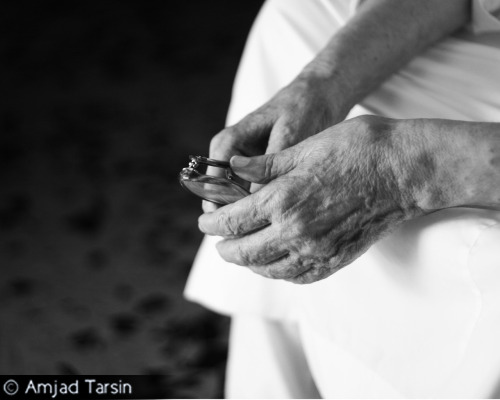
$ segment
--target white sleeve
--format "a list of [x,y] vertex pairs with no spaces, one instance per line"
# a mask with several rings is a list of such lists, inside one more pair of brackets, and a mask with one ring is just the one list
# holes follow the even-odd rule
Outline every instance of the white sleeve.
[[472,0],[472,12],[471,21],[469,26],[471,31],[476,34],[491,32],[500,32],[500,0]]

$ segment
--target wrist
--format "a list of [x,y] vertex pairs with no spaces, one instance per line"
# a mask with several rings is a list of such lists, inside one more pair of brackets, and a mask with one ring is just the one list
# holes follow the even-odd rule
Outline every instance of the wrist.
[[457,199],[457,206],[490,207],[500,207],[500,123],[489,123],[465,122],[456,127],[460,140],[453,143],[455,147],[455,177],[456,183],[461,189],[462,196]]
[[500,203],[500,124],[482,123],[432,119],[421,119],[402,122],[413,126],[406,134],[410,143],[417,143],[410,148],[407,162],[410,166],[409,182],[414,181],[409,186],[414,200],[418,207],[427,213],[445,208],[462,206],[479,207],[498,207]]
[[322,93],[326,103],[333,109],[336,117],[332,124],[343,121],[351,109],[357,102],[354,95],[353,87],[342,73],[340,69],[335,68],[330,60],[324,60],[320,57],[317,57],[305,67],[297,77],[296,80],[307,82],[308,85],[315,88]]

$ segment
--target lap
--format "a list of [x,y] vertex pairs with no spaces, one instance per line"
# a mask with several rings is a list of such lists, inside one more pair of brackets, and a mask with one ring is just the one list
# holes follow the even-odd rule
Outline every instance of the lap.
[[[307,333],[306,346],[314,371],[334,370],[349,358],[350,367],[374,386],[387,384],[389,389],[406,396],[451,396],[488,397],[493,392],[500,374],[500,358],[491,351],[500,332],[500,277],[499,212],[488,210],[454,209],[441,212],[408,223],[369,250],[364,256],[327,280],[305,287],[263,278],[237,266],[225,263],[215,251],[216,238],[206,238],[199,252],[186,289],[186,296],[222,313],[239,316],[249,316],[302,325]],[[500,40],[486,45],[474,37],[452,37],[435,46],[415,59],[354,109],[351,115],[371,113],[397,118],[441,118],[500,122]],[[296,75],[350,15],[347,3],[322,0],[274,0],[266,4],[251,33],[236,79],[228,120],[232,124],[267,100]],[[326,365],[318,346],[322,339],[331,345],[332,362],[338,359],[339,365]],[[334,390],[318,382],[318,387],[328,395]],[[317,371],[315,379],[324,380]]]

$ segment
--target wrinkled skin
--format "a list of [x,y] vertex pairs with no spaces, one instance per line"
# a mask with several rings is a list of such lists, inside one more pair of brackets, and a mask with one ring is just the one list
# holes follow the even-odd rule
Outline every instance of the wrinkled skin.
[[[347,112],[336,105],[336,99],[331,97],[333,92],[327,81],[312,75],[302,74],[280,91],[269,101],[236,124],[221,131],[211,140],[209,158],[228,161],[232,155],[253,156],[278,152],[294,145],[311,136],[344,119]],[[204,200],[203,205],[204,212],[213,211],[218,207],[214,204]],[[209,168],[207,172],[212,175],[222,174],[218,168]],[[251,192],[257,190],[260,186],[254,185]]]
[[[220,254],[226,261],[249,267],[255,272],[266,277],[291,281],[297,283],[310,283],[326,278],[359,257],[376,241],[404,220],[413,218],[426,212],[425,193],[433,192],[434,153],[429,151],[420,131],[418,120],[394,120],[372,116],[363,116],[340,123],[279,153],[249,158],[235,157],[230,160],[235,173],[250,181],[265,185],[257,192],[237,202],[200,216],[199,226],[203,233],[225,237],[217,246]],[[239,167],[240,162],[248,163]]]

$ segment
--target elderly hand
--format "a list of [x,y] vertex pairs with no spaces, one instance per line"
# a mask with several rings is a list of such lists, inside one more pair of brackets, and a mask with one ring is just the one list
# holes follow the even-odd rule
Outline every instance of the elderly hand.
[[[326,45],[302,71],[292,83],[283,89],[267,103],[233,126],[223,130],[213,138],[210,147],[210,158],[227,160],[234,155],[252,156],[274,153],[290,147],[330,126],[343,120],[351,108],[379,86],[386,79],[424,49],[462,27],[470,17],[469,1],[463,0],[429,0],[420,2],[404,1],[365,1],[348,23],[334,35]],[[217,208],[213,203],[204,202],[204,211],[212,211]],[[207,173],[215,175],[222,173],[212,168]]]
[[219,253],[226,261],[245,266],[266,277],[286,280],[298,283],[308,283],[324,279],[356,259],[384,234],[403,221],[433,210],[449,205],[446,186],[442,178],[437,184],[437,177],[443,177],[443,171],[438,171],[438,149],[444,146],[435,142],[437,128],[425,131],[422,120],[394,120],[372,116],[363,116],[340,123],[282,152],[250,158],[233,156],[231,163],[235,172],[243,178],[255,183],[268,183],[261,190],[241,200],[199,217],[199,227],[203,233],[225,237],[217,246]]
[[[290,84],[280,91],[268,102],[244,118],[238,123],[223,130],[211,140],[209,157],[220,160],[228,160],[234,155],[253,156],[277,152],[292,146],[312,135],[322,131],[327,127],[344,119],[349,108],[342,109],[335,104],[334,94],[338,94],[325,79],[320,78],[309,72],[300,75]],[[214,204],[204,201],[203,205],[204,211],[213,211],[218,207]],[[209,168],[208,173],[214,175],[221,172],[214,168]]]

